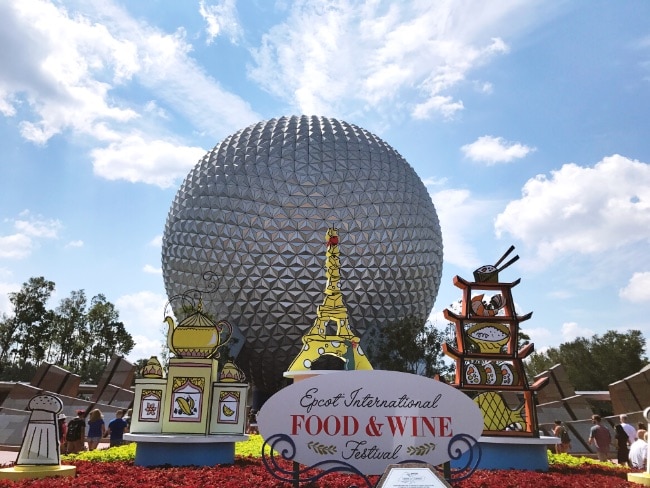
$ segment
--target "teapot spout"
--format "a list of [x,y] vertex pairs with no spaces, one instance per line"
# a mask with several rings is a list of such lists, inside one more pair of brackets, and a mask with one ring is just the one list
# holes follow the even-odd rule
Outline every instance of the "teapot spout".
[[166,321],[168,325],[167,340],[167,345],[170,350],[176,354],[176,353],[173,346],[173,333],[175,328],[175,324],[173,318],[169,316],[165,316],[165,323]]

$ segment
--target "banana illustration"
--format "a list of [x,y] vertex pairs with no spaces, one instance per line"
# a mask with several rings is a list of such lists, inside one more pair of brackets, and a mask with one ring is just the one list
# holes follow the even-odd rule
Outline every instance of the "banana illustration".
[[187,398],[177,397],[176,401],[181,412],[186,415],[192,415],[195,403],[192,397],[188,396]]
[[230,408],[225,404],[223,404],[222,412],[226,417],[230,417],[236,412]]

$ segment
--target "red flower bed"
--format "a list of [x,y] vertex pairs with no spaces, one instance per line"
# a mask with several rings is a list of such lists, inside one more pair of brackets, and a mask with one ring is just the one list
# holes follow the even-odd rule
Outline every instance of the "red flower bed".
[[[276,479],[268,473],[261,460],[254,458],[238,458],[235,464],[205,468],[184,467],[148,468],[134,466],[132,462],[98,462],[78,461],[73,463],[77,468],[77,476],[73,478],[53,478],[15,482],[4,480],[0,481],[0,488],[39,487],[47,488],[66,487],[90,487],[117,486],[126,488],[159,487],[252,488],[290,488],[291,484]],[[563,465],[553,465],[547,473],[527,471],[477,471],[469,478],[454,485],[459,488],[485,488],[489,487],[512,488],[531,486],[538,488],[638,488],[638,484],[628,482],[625,471],[594,465],[571,467]],[[348,488],[353,485],[362,488],[367,486],[360,477],[344,474],[332,473],[311,484],[301,483],[301,488]],[[370,480],[375,484],[379,477],[373,476]],[[290,469],[290,463],[285,463],[286,469]]]

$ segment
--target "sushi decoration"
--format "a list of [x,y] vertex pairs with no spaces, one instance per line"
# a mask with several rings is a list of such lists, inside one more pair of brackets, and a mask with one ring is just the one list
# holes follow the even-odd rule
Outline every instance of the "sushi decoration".
[[465,375],[465,381],[469,384],[474,385],[478,385],[485,384],[487,378],[486,373],[483,367],[478,363],[469,363],[466,368]]
[[499,364],[495,362],[486,362],[483,366],[484,370],[486,374],[486,379],[485,384],[490,385],[500,385],[502,381],[502,377],[501,368]]
[[501,372],[501,384],[505,386],[511,386],[519,384],[519,378],[516,369],[511,364],[505,363],[500,364]]

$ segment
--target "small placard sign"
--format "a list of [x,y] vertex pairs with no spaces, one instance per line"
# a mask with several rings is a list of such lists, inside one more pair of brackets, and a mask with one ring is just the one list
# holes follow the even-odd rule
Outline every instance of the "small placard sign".
[[376,486],[376,488],[452,488],[450,484],[443,478],[438,473],[433,466],[425,463],[405,463],[401,464],[390,464]]
[[468,396],[445,383],[421,376],[391,371],[369,370],[338,372],[314,377],[300,381],[281,390],[270,398],[263,406],[257,417],[260,433],[266,439],[279,434],[287,435],[295,445],[295,461],[310,466],[326,460],[349,464],[365,475],[376,475],[384,472],[387,465],[413,461],[428,463],[435,466],[450,460],[449,449],[450,443],[461,452],[470,448],[469,444],[454,445],[455,436],[462,434],[477,438],[482,434],[483,418],[478,407]]

